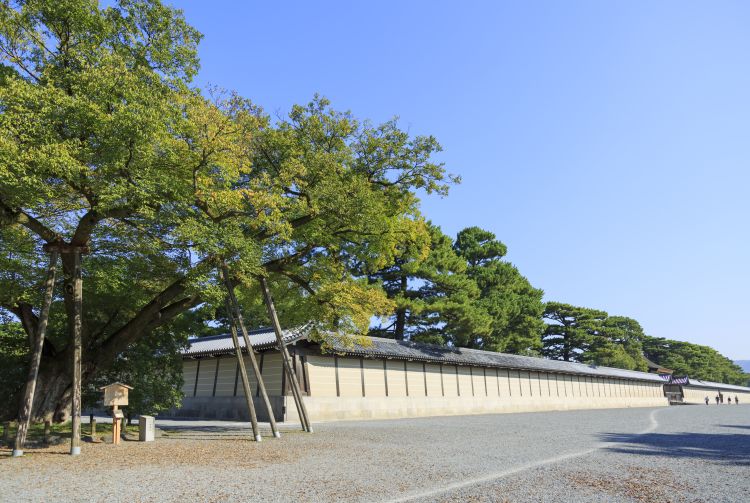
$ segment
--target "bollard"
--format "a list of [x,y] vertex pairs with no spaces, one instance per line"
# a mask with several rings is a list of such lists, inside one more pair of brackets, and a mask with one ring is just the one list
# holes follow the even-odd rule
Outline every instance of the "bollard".
[[139,420],[139,441],[153,441],[155,434],[155,425],[154,416],[140,415]]

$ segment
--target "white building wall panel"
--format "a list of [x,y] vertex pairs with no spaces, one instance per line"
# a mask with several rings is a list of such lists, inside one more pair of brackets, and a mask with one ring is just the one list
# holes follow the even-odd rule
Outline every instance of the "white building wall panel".
[[406,380],[404,368],[404,362],[400,360],[386,360],[386,364],[388,385],[388,393],[389,397],[406,397]]
[[210,397],[213,393],[213,387],[216,370],[216,359],[210,358],[201,359],[198,376],[196,392],[195,396],[200,397]]
[[[335,358],[312,355],[306,356],[308,377],[310,388],[310,396],[317,397],[337,397],[336,382]],[[238,396],[241,391],[241,386],[238,384]]]
[[452,365],[443,365],[442,370],[443,386],[444,392],[446,397],[455,397],[459,396],[458,391],[458,386],[457,373],[456,366]]
[[443,395],[440,365],[436,364],[426,364],[425,368],[426,372],[427,388],[427,395],[431,397],[442,397]]
[[362,370],[360,364],[360,360],[356,358],[338,357],[338,372],[340,396],[345,397],[362,397]]
[[189,359],[183,361],[183,376],[184,382],[182,387],[182,391],[185,397],[192,397],[194,393],[194,389],[195,383],[196,373],[198,365],[198,360]]
[[460,396],[465,397],[470,397],[474,396],[473,394],[471,374],[468,366],[458,366],[458,378],[459,382]]
[[219,359],[219,370],[217,379],[215,396],[233,396],[235,387],[235,378],[237,375],[237,359],[234,357],[225,357]]
[[383,360],[371,359],[363,359],[363,371],[364,381],[365,397],[385,397],[385,377],[383,364]]
[[409,396],[412,397],[425,396],[425,385],[423,367],[421,362],[407,362],[407,379]]

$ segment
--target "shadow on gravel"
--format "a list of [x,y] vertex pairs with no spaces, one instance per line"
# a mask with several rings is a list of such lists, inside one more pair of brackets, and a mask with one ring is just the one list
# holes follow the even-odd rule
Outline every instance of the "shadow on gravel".
[[717,425],[717,426],[725,428],[729,428],[744,429],[750,430],[750,425]]
[[600,436],[603,441],[621,445],[614,445],[605,449],[612,452],[651,456],[661,456],[677,458],[692,458],[716,462],[722,464],[745,466],[750,466],[750,435],[737,433],[725,434],[685,433],[662,434],[658,433],[640,434],[620,434],[611,433]]

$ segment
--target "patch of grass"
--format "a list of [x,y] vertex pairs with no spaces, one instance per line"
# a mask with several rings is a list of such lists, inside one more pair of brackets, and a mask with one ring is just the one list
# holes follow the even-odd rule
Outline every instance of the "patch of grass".
[[[72,430],[72,425],[69,420],[68,422],[50,425],[50,437],[55,437],[70,438]],[[27,441],[32,442],[41,442],[44,438],[44,423],[35,423],[30,425],[27,437]],[[96,423],[96,437],[111,435],[112,431],[112,423]],[[14,422],[10,424],[8,436],[8,441],[12,444],[15,438],[17,430],[17,424]],[[81,424],[81,436],[91,436],[91,424]],[[140,426],[136,425],[126,425],[125,429],[127,433],[137,434]]]

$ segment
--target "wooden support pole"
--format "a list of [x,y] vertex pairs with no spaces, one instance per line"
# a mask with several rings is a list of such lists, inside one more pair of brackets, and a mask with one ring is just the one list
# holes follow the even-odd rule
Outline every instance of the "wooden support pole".
[[[254,439],[257,441],[262,441],[259,432],[256,414],[252,398],[252,392],[242,354],[242,350],[239,344],[236,327],[234,323],[230,319],[230,330],[237,359],[245,397],[251,421]],[[227,311],[231,319],[231,308],[229,299],[227,297],[226,302]],[[248,351],[252,354],[252,348]]]
[[117,416],[118,406],[114,404],[112,412],[112,445],[120,445],[120,428],[121,424],[120,420]]
[[90,419],[90,433],[91,439],[92,441],[96,441],[96,419],[92,416]]
[[273,326],[285,370],[290,382],[295,402],[303,429],[308,432],[313,431],[302,396],[298,380],[286,346],[283,341],[282,331],[272,298],[265,278],[260,276],[260,284],[269,315]]
[[81,381],[82,325],[82,288],[81,265],[81,257],[80,250],[76,249],[73,252],[74,261],[73,284],[74,315],[73,324],[73,380],[72,384],[73,388],[72,399],[72,431],[70,455],[80,455],[81,397]]
[[36,331],[29,370],[22,405],[18,417],[18,428],[12,457],[19,457],[23,455],[23,450],[30,422],[38,374],[52,299],[54,288],[56,269],[59,253],[56,249],[50,252],[50,260],[45,285],[45,292]]
[[225,285],[228,292],[228,301],[230,312],[229,314],[231,322],[235,327],[239,326],[245,343],[258,384],[259,390],[266,407],[272,432],[275,438],[279,438],[280,434],[276,422],[271,404],[269,399],[260,368],[258,366],[249,336],[248,332],[244,323],[240,308],[235,295],[233,286],[229,277],[229,272],[227,267],[224,263],[222,266],[222,273]]
[[50,442],[51,422],[51,420],[45,420],[44,422],[43,441],[44,446],[48,446]]

